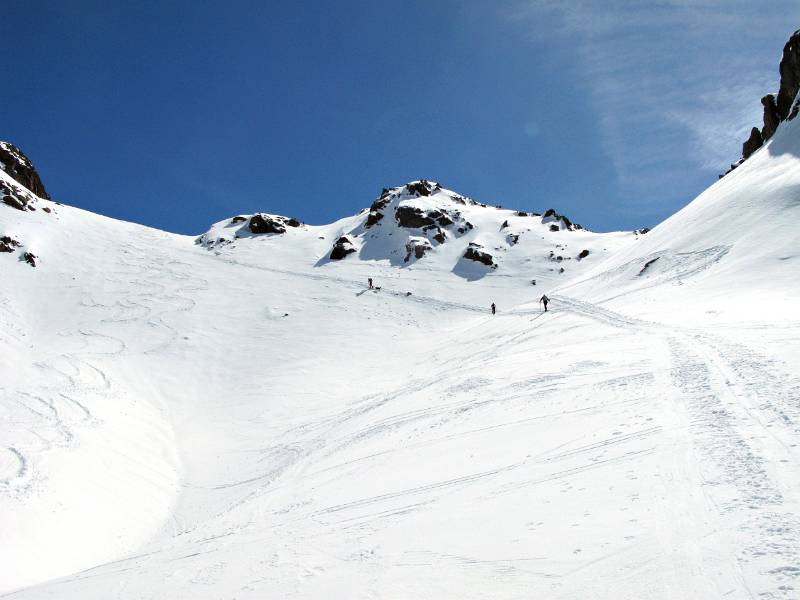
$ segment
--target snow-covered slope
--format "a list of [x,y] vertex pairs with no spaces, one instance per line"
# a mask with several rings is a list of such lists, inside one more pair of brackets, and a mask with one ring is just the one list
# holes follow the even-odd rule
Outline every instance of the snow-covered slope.
[[652,313],[666,319],[664,303],[674,308],[676,319],[694,321],[761,320],[765,317],[793,319],[800,304],[800,240],[796,224],[800,221],[800,119],[784,122],[766,144],[739,167],[710,187],[689,205],[593,270],[585,277],[562,288],[563,292],[610,303],[618,295],[629,309],[643,315]]
[[[795,232],[800,171],[797,123],[784,122],[767,145],[678,214],[647,234],[587,232],[552,214],[533,216],[481,205],[434,183],[419,181],[385,191],[367,211],[329,225],[311,226],[273,215],[245,215],[220,222],[199,238],[171,235],[32,197],[22,208],[0,203],[0,235],[9,250],[0,254],[0,592],[11,598],[238,598],[604,598],[796,598],[800,574],[800,342]],[[536,300],[546,291],[554,301],[546,315]],[[0,171],[4,186],[18,185]]]

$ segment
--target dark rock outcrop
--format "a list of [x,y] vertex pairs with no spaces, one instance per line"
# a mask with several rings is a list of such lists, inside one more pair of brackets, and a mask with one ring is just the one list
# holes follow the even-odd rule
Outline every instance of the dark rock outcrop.
[[10,195],[6,195],[2,197],[2,202],[7,205],[18,210],[24,211],[26,208],[26,203],[21,200],[15,196]]
[[776,102],[777,113],[780,120],[792,119],[797,114],[797,107],[793,105],[800,88],[800,29],[793,34],[785,45],[779,68],[780,76],[780,86]]
[[479,262],[487,266],[495,266],[492,255],[484,251],[481,246],[475,243],[470,243],[464,255],[464,258],[478,262]]
[[744,142],[742,150],[742,155],[744,159],[748,158],[763,145],[764,141],[761,133],[757,127],[753,127],[749,138]]
[[0,142],[0,167],[17,182],[38,196],[45,199],[50,199],[41,180],[39,175],[30,160],[18,147],[8,142]]
[[265,234],[269,233],[276,234],[281,234],[285,233],[286,229],[283,222],[273,218],[268,215],[261,214],[257,214],[250,217],[248,227],[252,234]]
[[29,264],[30,266],[35,267],[37,266],[37,257],[33,254],[29,252],[25,252],[23,255],[23,260]]
[[243,216],[235,216],[231,219],[230,223],[231,225],[241,223],[247,221],[247,218]]
[[435,225],[433,218],[425,213],[419,208],[408,206],[400,206],[395,211],[395,217],[399,226],[406,228],[420,228]]
[[11,253],[21,246],[20,242],[14,239],[9,236],[0,236],[0,252],[5,253]]
[[580,260],[581,260],[589,256],[590,252],[588,249],[584,249],[579,253],[577,258]]
[[800,105],[796,100],[800,89],[800,29],[793,34],[785,45],[779,67],[780,81],[777,98],[771,94],[764,96],[761,100],[763,107],[763,125],[761,129],[753,128],[748,139],[743,145],[742,158],[731,166],[726,172],[720,175],[720,179],[735,169],[771,138],[782,121],[791,120],[797,115]]
[[775,98],[772,94],[768,94],[761,99],[764,110],[763,115],[763,126],[761,130],[762,139],[766,141],[774,134],[780,122],[780,118],[778,114]]
[[367,228],[370,228],[377,224],[385,215],[381,212],[372,212],[372,210],[369,214],[364,226]]
[[346,236],[342,236],[335,242],[330,255],[330,260],[341,260],[350,254],[356,252],[355,247],[354,249],[351,242]]
[[411,182],[405,185],[405,190],[409,195],[420,196],[429,196],[434,192],[442,188],[438,183],[428,181],[423,179],[415,182]]
[[417,259],[422,259],[427,251],[431,250],[431,244],[426,240],[412,239],[405,246],[407,253],[404,261],[408,263],[412,255]]

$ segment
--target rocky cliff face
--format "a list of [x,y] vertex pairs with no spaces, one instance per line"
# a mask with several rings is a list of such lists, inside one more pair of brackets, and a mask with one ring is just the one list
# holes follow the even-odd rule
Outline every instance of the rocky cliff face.
[[30,160],[18,147],[8,142],[0,142],[0,167],[10,176],[16,181],[37,196],[49,200],[50,196],[47,193],[39,175]]
[[779,66],[780,80],[778,95],[769,94],[760,99],[763,107],[763,125],[761,129],[754,127],[751,131],[750,137],[743,143],[742,158],[736,163],[732,164],[729,172],[734,169],[762,146],[774,134],[781,122],[793,119],[797,114],[800,107],[797,97],[800,86],[800,30],[796,30],[784,47],[782,58]]

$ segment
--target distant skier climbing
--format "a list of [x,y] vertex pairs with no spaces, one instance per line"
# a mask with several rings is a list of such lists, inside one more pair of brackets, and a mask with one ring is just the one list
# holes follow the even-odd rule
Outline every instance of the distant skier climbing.
[[540,303],[542,303],[544,307],[544,311],[547,312],[547,307],[550,300],[546,295],[547,294],[543,294],[543,295],[540,299]]
[[496,307],[495,303],[492,303],[491,306],[491,311],[494,316],[496,313]]
[[370,276],[370,278],[368,278],[368,285],[369,289],[373,289],[373,280]]

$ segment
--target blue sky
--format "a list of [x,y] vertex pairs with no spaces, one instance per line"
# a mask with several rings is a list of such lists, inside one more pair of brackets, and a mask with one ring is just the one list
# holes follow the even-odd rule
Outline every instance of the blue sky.
[[767,11],[755,2],[667,0],[655,2],[457,1],[230,2],[22,2],[5,5],[0,30],[6,52],[2,67],[2,126],[0,138],[16,143],[33,159],[50,193],[59,200],[106,215],[183,233],[201,233],[211,223],[236,213],[269,212],[292,215],[310,223],[328,222],[368,206],[383,188],[426,177],[482,201],[531,211],[553,207],[593,230],[612,230],[654,225],[691,200],[738,157],[749,127],[760,124],[760,96],[777,88],[780,52],[791,31],[800,26],[793,3],[775,0]]

